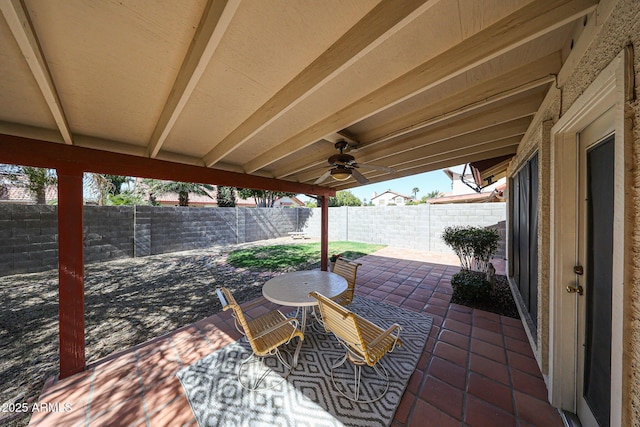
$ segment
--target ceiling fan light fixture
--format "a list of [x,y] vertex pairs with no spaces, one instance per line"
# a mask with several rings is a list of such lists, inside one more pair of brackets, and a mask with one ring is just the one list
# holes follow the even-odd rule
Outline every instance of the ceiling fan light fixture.
[[331,170],[331,175],[334,179],[339,181],[343,181],[347,179],[351,176],[351,170],[341,166],[337,166],[337,167]]

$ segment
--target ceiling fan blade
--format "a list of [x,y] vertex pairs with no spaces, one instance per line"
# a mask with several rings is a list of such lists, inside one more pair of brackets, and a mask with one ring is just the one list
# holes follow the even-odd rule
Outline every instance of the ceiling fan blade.
[[331,170],[328,170],[314,182],[314,185],[320,184],[321,183],[329,177],[331,173]]
[[375,165],[360,163],[357,164],[353,166],[360,167],[362,167],[376,170],[385,171],[391,173],[395,173],[398,171],[394,169],[389,167]]
[[361,184],[366,184],[370,181],[356,169],[351,169],[352,176],[356,179],[356,181],[360,183]]

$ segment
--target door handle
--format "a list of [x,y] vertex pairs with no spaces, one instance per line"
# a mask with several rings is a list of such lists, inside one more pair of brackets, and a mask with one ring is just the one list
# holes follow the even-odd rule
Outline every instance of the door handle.
[[569,293],[576,293],[579,295],[583,295],[584,291],[582,286],[580,285],[577,286],[577,287],[570,285],[569,284],[566,288],[566,291]]

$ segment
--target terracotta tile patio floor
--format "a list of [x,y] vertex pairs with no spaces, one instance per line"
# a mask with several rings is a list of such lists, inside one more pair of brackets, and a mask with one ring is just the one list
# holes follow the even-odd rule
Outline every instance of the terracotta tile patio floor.
[[[389,247],[360,259],[363,264],[358,273],[357,294],[434,316],[434,324],[422,355],[395,414],[392,426],[563,426],[558,412],[546,402],[547,390],[533,355],[520,321],[450,303],[451,290],[450,277],[459,270],[456,257]],[[175,375],[177,371],[240,337],[228,312],[222,312],[136,347],[108,357],[88,367],[86,371],[62,381],[51,381],[46,384],[39,401],[50,404],[61,403],[72,404],[69,412],[41,412],[32,414],[31,425],[40,426],[130,425],[135,426],[196,426],[195,421],[181,385]],[[274,307],[263,298],[247,303],[249,315],[256,315]],[[496,262],[497,273],[504,273],[504,262]]]

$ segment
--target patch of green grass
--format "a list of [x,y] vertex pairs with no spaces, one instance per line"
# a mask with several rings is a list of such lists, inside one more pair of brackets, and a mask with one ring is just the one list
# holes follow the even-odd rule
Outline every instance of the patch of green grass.
[[[227,261],[231,266],[242,268],[251,268],[269,270],[288,270],[302,268],[307,268],[320,263],[320,242],[314,243],[266,246],[235,250],[229,254]],[[329,256],[341,253],[345,258],[355,259],[374,252],[385,247],[385,245],[370,244],[354,242],[339,241],[329,243]]]

